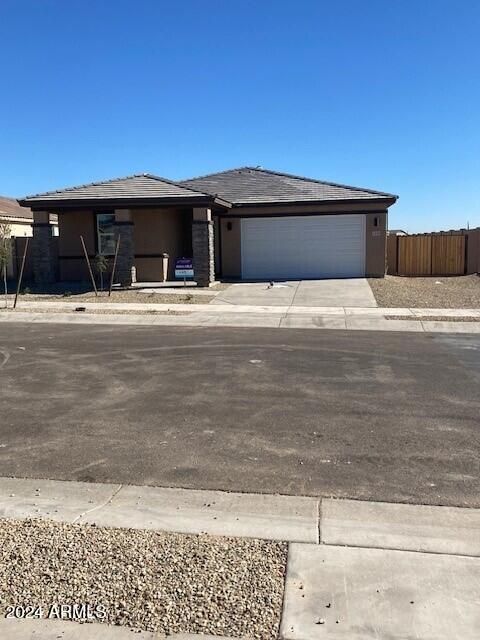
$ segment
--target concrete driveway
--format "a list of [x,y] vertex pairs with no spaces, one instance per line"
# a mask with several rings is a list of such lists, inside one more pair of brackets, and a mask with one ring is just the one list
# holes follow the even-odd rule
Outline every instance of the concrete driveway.
[[0,326],[0,475],[251,492],[342,497],[480,507],[479,425],[480,337],[382,332],[313,331],[294,329],[229,329],[213,327],[115,327],[38,324]]
[[292,307],[299,306],[324,307],[377,307],[376,301],[367,279],[363,278],[346,279],[308,280],[278,282],[271,286],[268,282],[232,284],[229,288],[220,293],[210,304],[219,304],[273,306],[291,305]]

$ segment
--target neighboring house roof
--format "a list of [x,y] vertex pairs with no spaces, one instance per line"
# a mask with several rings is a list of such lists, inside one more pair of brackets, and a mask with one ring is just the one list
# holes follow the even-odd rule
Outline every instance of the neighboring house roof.
[[10,198],[4,197],[0,197],[0,219],[8,218],[23,219],[27,222],[31,222],[33,219],[33,214],[29,208],[20,206],[16,200]]
[[327,201],[366,200],[373,200],[386,199],[396,201],[397,195],[339,184],[253,167],[244,167],[184,180],[180,184],[220,196],[237,206],[258,204],[303,203]]
[[190,187],[178,184],[164,178],[150,174],[139,174],[130,176],[97,182],[29,196],[25,197],[20,203],[35,206],[54,204],[59,205],[72,202],[82,204],[101,201],[118,202],[133,201],[158,202],[213,201],[212,195]]
[[389,229],[387,232],[388,234],[393,235],[408,235],[406,231],[399,229]]
[[[25,224],[31,224],[33,221],[33,214],[30,208],[24,206],[20,206],[16,199],[0,196],[0,220],[10,221],[14,221],[21,224],[25,221]],[[51,214],[50,218],[51,222],[57,222],[57,215]]]

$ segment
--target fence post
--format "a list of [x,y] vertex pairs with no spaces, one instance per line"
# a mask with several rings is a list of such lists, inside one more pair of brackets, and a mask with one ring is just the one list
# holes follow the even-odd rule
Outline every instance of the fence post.
[[13,250],[15,258],[14,263],[13,265],[13,259],[12,262],[12,266],[14,266],[14,273],[12,274],[15,279],[18,277],[19,270],[18,241],[16,235],[13,239]]
[[399,275],[399,251],[400,245],[399,241],[400,237],[398,234],[396,237],[396,254],[395,275]]
[[464,236],[465,240],[464,241],[464,274],[465,276],[468,272],[468,254],[469,238],[469,234],[465,232]]
[[433,235],[431,235],[430,238],[431,248],[430,252],[431,254],[430,275],[433,275],[433,264],[434,260],[433,257],[435,246],[434,242],[433,241]]

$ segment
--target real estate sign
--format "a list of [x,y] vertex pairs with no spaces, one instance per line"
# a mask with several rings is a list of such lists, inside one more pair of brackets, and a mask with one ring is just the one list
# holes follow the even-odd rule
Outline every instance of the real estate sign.
[[176,259],[175,264],[175,278],[193,278],[194,276],[193,263],[191,258],[179,258],[181,259]]

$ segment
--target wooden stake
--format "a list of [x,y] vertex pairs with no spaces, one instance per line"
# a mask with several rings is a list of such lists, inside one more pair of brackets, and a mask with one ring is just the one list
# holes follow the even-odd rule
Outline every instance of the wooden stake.
[[20,273],[19,276],[19,281],[18,279],[16,294],[14,300],[13,308],[16,308],[18,298],[20,290],[23,277],[24,269],[25,264],[26,260],[27,251],[29,243],[29,237],[27,237],[23,254]]
[[95,292],[95,296],[98,297],[98,292],[95,281],[93,273],[87,251],[84,241],[83,237],[81,234],[80,237],[85,257],[90,275],[93,287]]
[[114,257],[114,261],[113,263],[111,276],[108,296],[110,297],[112,292],[113,282],[114,284],[114,278],[116,267],[120,243],[120,233],[117,237],[117,239]]

